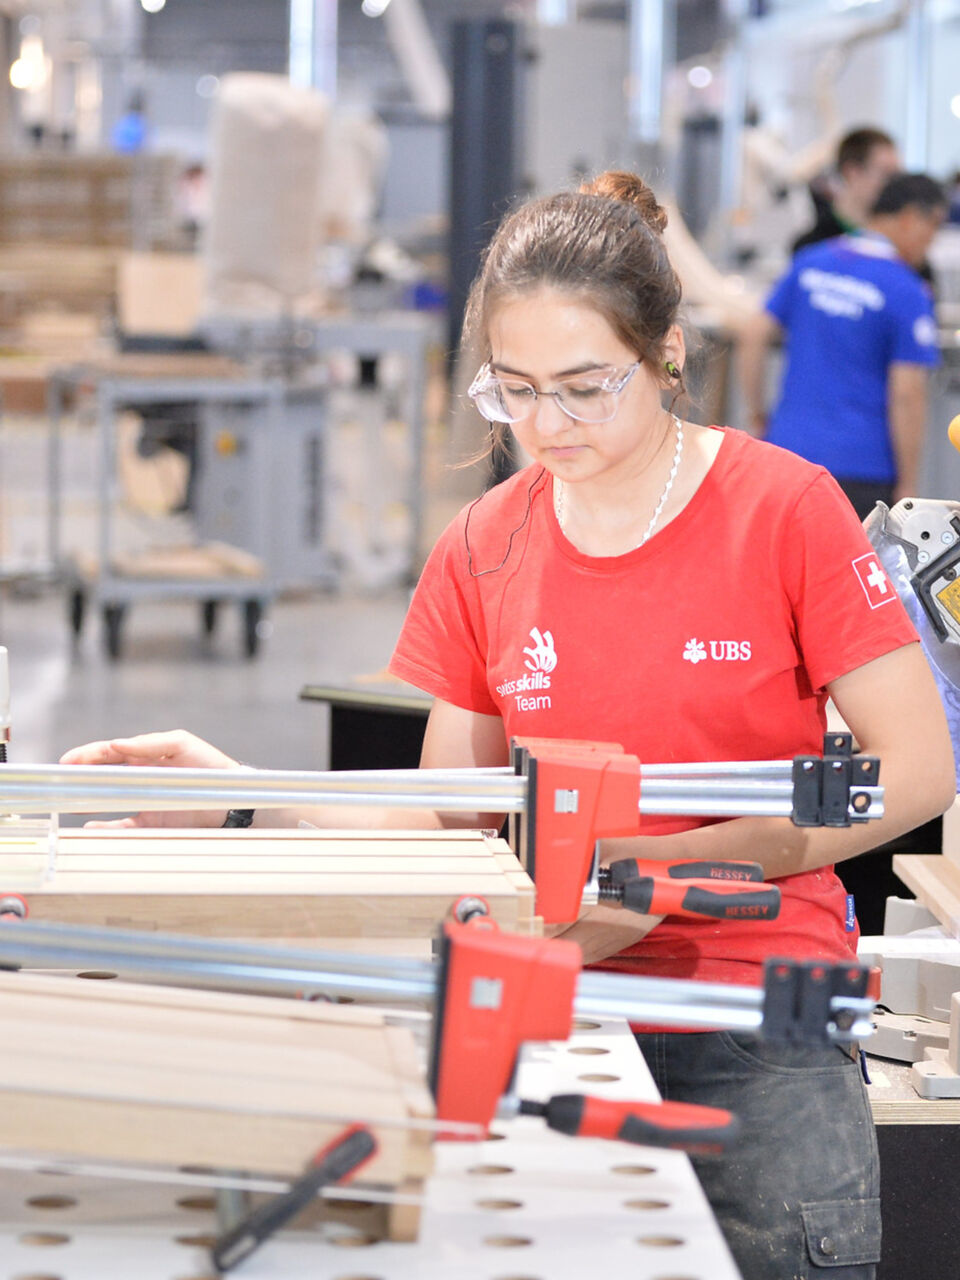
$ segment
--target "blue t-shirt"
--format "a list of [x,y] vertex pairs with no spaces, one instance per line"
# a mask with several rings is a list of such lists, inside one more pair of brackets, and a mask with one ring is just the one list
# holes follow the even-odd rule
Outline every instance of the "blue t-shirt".
[[891,364],[902,362],[933,366],[939,360],[932,297],[926,284],[896,253],[888,239],[872,234],[840,237],[811,246],[797,254],[787,274],[776,284],[765,306],[787,333],[786,365],[779,401],[771,417],[767,439],[825,467],[836,477],[892,484],[896,479],[896,464],[889,431],[888,406],[888,375]]

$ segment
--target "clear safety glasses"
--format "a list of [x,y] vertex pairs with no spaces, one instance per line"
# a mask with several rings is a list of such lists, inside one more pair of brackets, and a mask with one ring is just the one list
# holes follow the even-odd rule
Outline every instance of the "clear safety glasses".
[[538,399],[549,396],[554,398],[563,412],[572,419],[590,423],[603,423],[612,420],[617,411],[618,398],[640,365],[639,361],[621,368],[602,368],[560,379],[555,391],[539,391],[526,380],[512,375],[495,373],[487,363],[481,366],[468,391],[468,395],[484,418],[494,423],[515,424],[524,420],[536,411]]

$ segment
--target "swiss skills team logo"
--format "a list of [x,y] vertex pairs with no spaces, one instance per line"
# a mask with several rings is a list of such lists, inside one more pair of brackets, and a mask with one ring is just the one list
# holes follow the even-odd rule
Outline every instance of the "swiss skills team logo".
[[529,633],[530,644],[522,648],[523,660],[526,672],[515,679],[506,681],[496,687],[497,694],[504,698],[513,696],[517,710],[526,711],[551,709],[551,696],[544,691],[551,689],[551,673],[555,670],[558,660],[552,633],[548,630],[542,631],[534,626]]
[[530,630],[530,637],[533,642],[532,646],[525,647],[523,651],[526,656],[524,665],[531,671],[549,673],[553,671],[557,664],[557,658],[552,634],[549,630],[542,633],[535,627]]
[[889,579],[883,569],[875,552],[870,552],[854,559],[851,563],[860,585],[864,592],[871,610],[892,602],[896,597],[896,593]]

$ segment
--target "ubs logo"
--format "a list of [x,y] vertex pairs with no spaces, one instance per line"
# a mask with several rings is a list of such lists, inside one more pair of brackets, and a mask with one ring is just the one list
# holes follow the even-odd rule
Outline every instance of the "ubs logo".
[[701,662],[710,659],[714,661],[749,661],[752,656],[750,640],[741,641],[733,640],[716,640],[702,641],[692,637],[685,645],[681,656],[695,666]]

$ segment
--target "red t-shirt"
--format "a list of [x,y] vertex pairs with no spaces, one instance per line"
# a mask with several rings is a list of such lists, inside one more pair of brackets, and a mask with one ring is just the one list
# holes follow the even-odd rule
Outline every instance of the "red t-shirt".
[[[643,546],[622,556],[597,558],[580,553],[563,535],[554,515],[550,474],[531,466],[485,494],[452,521],[428,559],[390,665],[392,672],[445,701],[479,713],[502,716],[507,735],[615,741],[646,763],[778,759],[822,751],[828,682],[918,637],[881,569],[853,509],[826,470],[727,427],[715,462],[685,509]],[[604,962],[602,967],[722,981],[757,982],[763,959],[772,955],[846,962],[855,952],[857,932],[845,930],[846,892],[830,866],[779,880],[783,900],[777,921],[743,922],[666,918],[635,946]],[[664,834],[699,826],[704,819],[643,816],[642,834]]]

